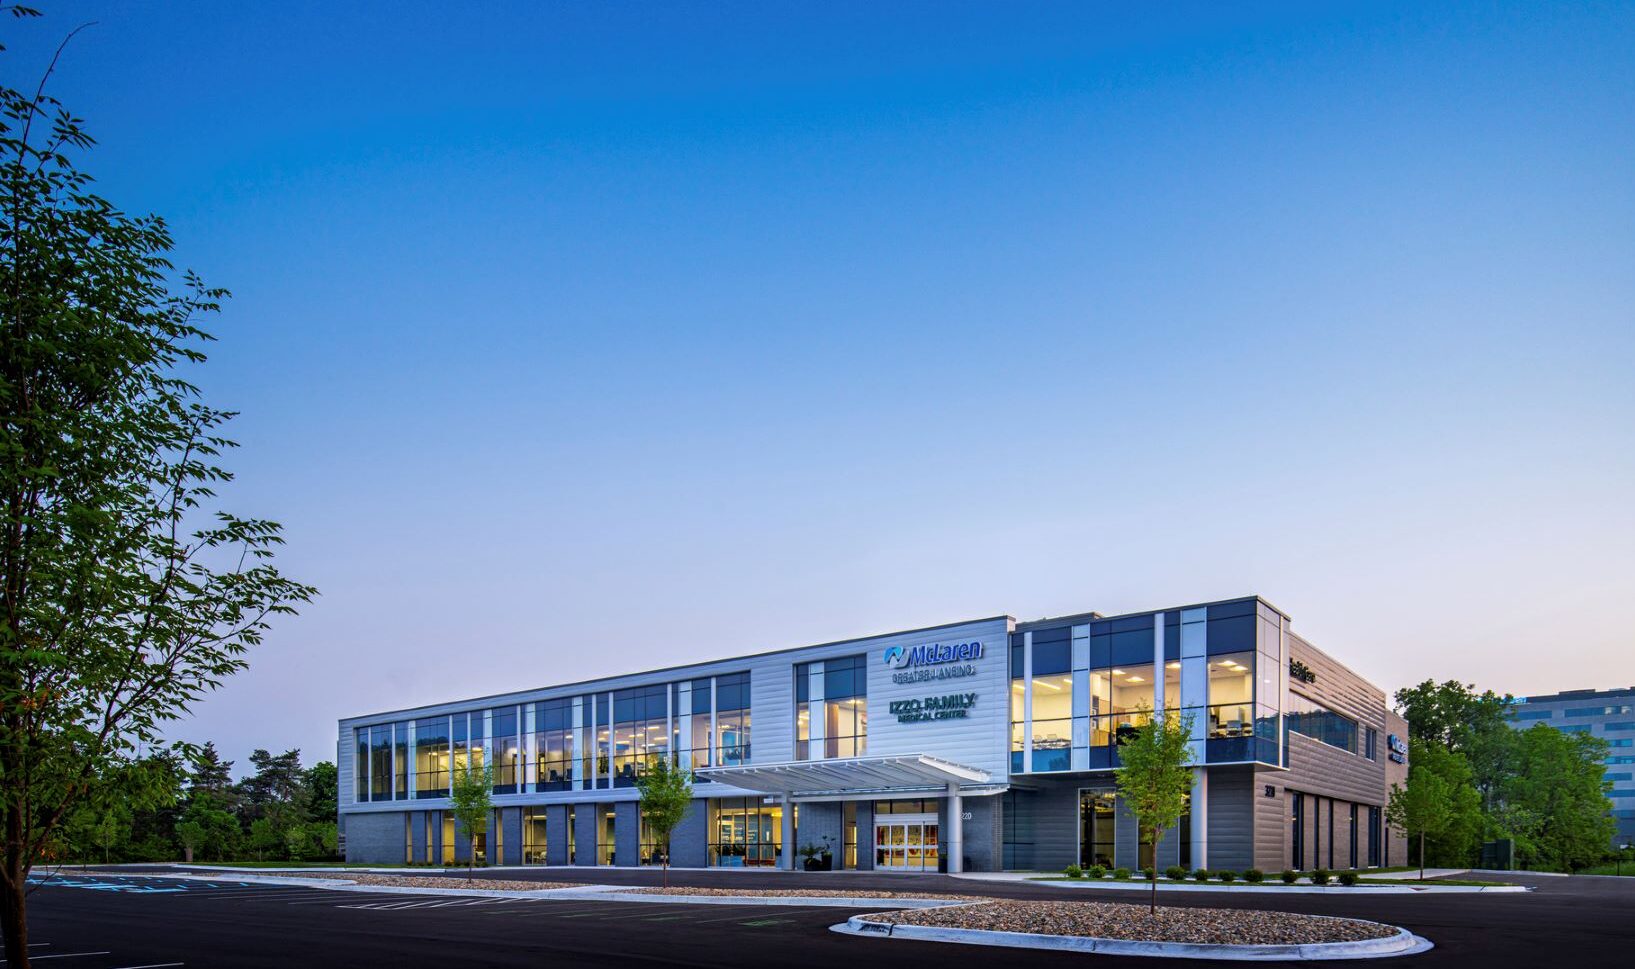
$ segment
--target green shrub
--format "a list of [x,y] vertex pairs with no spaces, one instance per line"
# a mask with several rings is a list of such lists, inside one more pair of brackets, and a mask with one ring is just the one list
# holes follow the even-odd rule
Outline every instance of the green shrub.
[[1107,870],[1105,866],[1099,864],[1091,865],[1087,872],[1088,877],[1094,879],[1102,879],[1106,874]]
[[1169,866],[1165,871],[1165,876],[1169,879],[1175,881],[1183,880],[1187,874],[1186,870],[1182,866]]
[[1225,883],[1231,883],[1236,879],[1237,873],[1232,870],[1220,870],[1214,873],[1218,879]]
[[1286,884],[1294,884],[1300,876],[1297,871],[1290,869],[1285,869],[1281,874],[1281,880]]
[[1153,867],[1144,867],[1139,870],[1140,879],[1145,880],[1152,881],[1155,874]]
[[1331,875],[1327,869],[1319,868],[1311,872],[1310,876],[1312,884],[1321,886],[1329,883]]
[[1200,868],[1195,870],[1191,874],[1195,881],[1202,882],[1207,882],[1212,874],[1206,869]]
[[1339,883],[1344,886],[1353,886],[1357,884],[1358,880],[1358,874],[1354,871],[1345,871],[1338,874],[1338,879]]
[[1242,873],[1246,882],[1258,884],[1264,881],[1264,874],[1260,869],[1251,868]]
[[1131,870],[1125,867],[1119,867],[1113,870],[1113,878],[1121,880],[1127,880],[1131,874]]
[[1079,865],[1073,864],[1065,867],[1063,873],[1067,878],[1076,879],[1082,877],[1083,871]]

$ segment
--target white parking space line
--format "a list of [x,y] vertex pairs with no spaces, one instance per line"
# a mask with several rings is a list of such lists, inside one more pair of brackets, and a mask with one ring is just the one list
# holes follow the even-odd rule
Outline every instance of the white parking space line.
[[185,965],[181,962],[169,962],[171,963],[148,964],[133,966],[114,967],[116,969],[166,969],[166,967],[176,967]]
[[[111,954],[106,950],[101,951],[79,953],[67,953],[35,956],[31,955],[29,958],[31,962],[41,961],[51,959],[73,958],[80,957]],[[0,964],[4,964],[6,960],[0,960]]]

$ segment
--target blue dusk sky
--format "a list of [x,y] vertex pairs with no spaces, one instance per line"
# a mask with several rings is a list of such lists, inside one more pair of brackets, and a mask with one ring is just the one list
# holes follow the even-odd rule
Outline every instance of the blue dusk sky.
[[962,4],[131,3],[45,2],[45,20],[3,23],[7,82],[31,85],[65,31],[95,20],[66,50],[50,88],[100,139],[83,163],[122,208],[168,217],[180,264],[233,291],[201,382],[213,403],[240,410],[230,508],[285,523],[284,568],[323,593],[298,619],[279,622],[250,667],[174,730],[240,761],[256,746],[333,756],[337,717],[1007,612],[1023,619],[1095,609],[1110,614],[1258,593],[1293,614],[1295,629],[1388,691],[1432,676],[1520,694],[1635,684],[1635,6],[1625,3]]

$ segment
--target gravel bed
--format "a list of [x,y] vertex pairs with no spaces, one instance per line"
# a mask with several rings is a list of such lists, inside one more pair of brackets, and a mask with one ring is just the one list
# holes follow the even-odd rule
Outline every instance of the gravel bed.
[[687,896],[842,898],[894,899],[898,898],[933,899],[953,901],[983,901],[985,896],[976,896],[921,892],[907,892],[875,890],[760,889],[685,887],[655,888],[628,888],[608,894],[637,894]]
[[992,901],[982,904],[891,912],[867,916],[870,921],[909,925],[1177,943],[1251,945],[1347,942],[1388,937],[1396,933],[1392,927],[1347,919],[1319,917],[1292,913],[1213,908],[1159,907],[1154,915],[1146,905],[1093,902],[1048,902]]
[[584,887],[576,883],[510,880],[440,876],[391,875],[368,873],[332,873],[302,872],[299,877],[350,881],[362,885],[386,887],[499,890],[508,891],[535,891]]

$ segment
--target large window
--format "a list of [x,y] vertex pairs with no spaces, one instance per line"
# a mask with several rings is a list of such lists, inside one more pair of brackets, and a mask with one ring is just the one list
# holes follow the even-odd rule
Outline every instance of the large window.
[[374,726],[371,730],[371,754],[370,765],[371,801],[390,801],[393,796],[393,771],[392,728],[390,724]]
[[452,752],[453,770],[458,771],[470,770],[479,772],[485,763],[485,738],[484,717],[481,712],[454,714],[452,718]]
[[1253,735],[1254,717],[1255,653],[1251,651],[1208,656],[1208,703],[1205,730],[1207,738],[1214,739],[1248,737]]
[[524,807],[522,816],[523,864],[547,864],[547,808],[540,806]]
[[1083,790],[1080,797],[1080,864],[1085,867],[1098,864],[1108,868],[1113,867],[1115,832],[1115,795],[1111,792]]
[[415,726],[415,750],[416,794],[418,798],[446,797],[450,786],[449,777],[450,740],[448,719],[443,716],[429,719],[417,719]]
[[498,794],[518,793],[521,789],[523,770],[517,707],[512,706],[493,709],[490,716],[493,739],[492,750],[493,775],[492,780],[494,792]]
[[397,799],[408,799],[409,749],[409,731],[407,722],[400,722],[393,725],[393,733],[395,750],[393,783]]
[[[797,664],[795,668],[796,703],[796,759],[844,758],[862,756],[866,753],[867,721],[866,656],[853,656],[825,660],[819,664],[809,663]],[[819,702],[818,714],[821,718],[821,746],[813,742],[812,705]],[[821,676],[822,701],[812,701],[811,688],[815,674]]]
[[594,778],[594,788],[607,788],[610,784],[611,758],[611,741],[612,733],[608,695],[604,693],[600,693],[586,699],[586,708],[593,710],[595,728],[593,741],[594,765],[586,769],[587,778]]
[[370,781],[370,727],[359,727],[354,729],[355,741],[355,753],[353,767],[355,786],[355,799],[359,804],[369,801]]
[[1356,753],[1358,725],[1355,721],[1331,710],[1313,700],[1291,691],[1289,695],[1289,704],[1285,714],[1286,729],[1352,753]]
[[639,812],[639,864],[645,866],[662,866],[669,847],[659,836],[657,831],[649,822],[645,812]]
[[710,723],[712,688],[708,677],[671,684],[672,707],[674,712],[672,746],[679,765],[695,768],[710,766],[711,743]]
[[669,738],[667,711],[668,687],[663,684],[615,692],[613,706],[614,777],[616,786],[626,787],[634,785],[636,777],[647,769],[652,760],[667,755]]
[[744,798],[711,799],[708,803],[708,865],[722,867],[771,867],[776,865],[782,845],[782,805],[768,805],[754,797]]
[[715,677],[716,718],[719,744],[717,763],[722,766],[742,766],[750,761],[751,714],[750,705],[750,674],[745,672]]
[[[1067,771],[1070,767],[1070,753],[1072,734],[1072,662],[1069,629],[1064,628],[1035,634],[1032,645],[1032,771]],[[1041,642],[1041,636],[1050,636]]]
[[572,723],[573,702],[569,697],[538,702],[535,707],[536,749],[536,791],[559,791],[572,789],[574,773],[574,731]]
[[605,866],[616,865],[616,819],[615,810],[610,806],[597,809],[601,811],[596,827],[597,837],[597,864]]
[[1132,664],[1111,668],[1110,673],[1111,699],[1111,715],[1106,726],[1111,732],[1115,743],[1120,744],[1148,721],[1153,702],[1155,666],[1151,662],[1143,664]]

